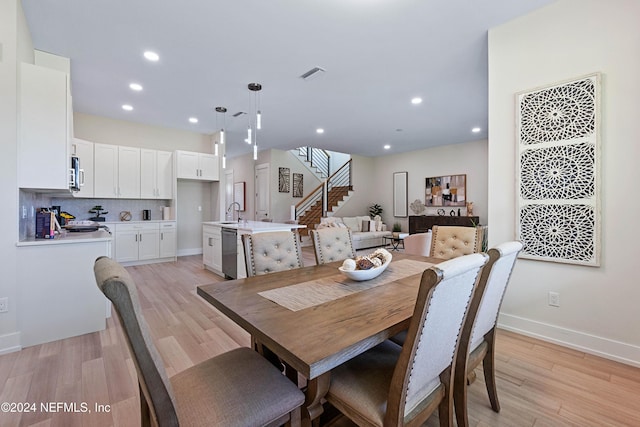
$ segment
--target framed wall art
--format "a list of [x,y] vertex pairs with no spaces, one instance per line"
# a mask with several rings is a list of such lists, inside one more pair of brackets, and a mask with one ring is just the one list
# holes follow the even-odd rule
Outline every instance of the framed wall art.
[[467,199],[466,190],[466,174],[425,178],[425,201],[424,205],[427,207],[441,207],[446,206],[465,207]]
[[520,257],[531,259],[592,266],[600,266],[599,135],[600,113],[599,109],[600,75],[596,73],[590,75],[517,94],[516,99],[517,164],[516,206],[516,238],[524,244]]
[[304,175],[301,173],[293,173],[293,179],[292,196],[295,197],[299,198],[303,197],[303,179]]
[[290,189],[290,169],[288,168],[283,167],[279,167],[278,184],[279,192],[284,193],[289,193]]

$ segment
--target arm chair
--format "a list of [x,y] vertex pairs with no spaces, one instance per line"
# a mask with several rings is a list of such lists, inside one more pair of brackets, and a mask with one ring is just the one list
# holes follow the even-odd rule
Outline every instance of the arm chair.
[[349,258],[355,258],[356,253],[353,247],[351,230],[347,228],[330,227],[316,230],[310,230],[315,257],[317,265],[323,264],[335,261],[343,260]]
[[421,233],[411,234],[405,237],[403,241],[404,249],[404,253],[415,255],[430,256],[431,243],[432,239],[432,233],[430,229],[427,233]]
[[[513,241],[501,244],[488,251],[489,260],[482,272],[477,291],[478,298],[474,297],[470,307],[470,314],[462,330],[461,346],[456,365],[454,384],[454,397],[456,417],[458,426],[468,427],[467,406],[467,384],[469,376],[473,377],[474,369],[482,362],[486,387],[492,409],[496,412],[500,412],[495,379],[495,366],[494,362],[495,348],[495,330],[500,307],[518,254],[524,246],[519,241]],[[475,316],[471,316],[471,312],[476,312]]]
[[140,393],[141,426],[226,426],[253,425],[272,426],[284,423],[297,425],[300,421],[300,407],[304,401],[304,395],[299,389],[259,354],[245,347],[235,349],[193,366],[175,375],[169,379],[143,316],[134,282],[127,271],[118,263],[105,256],[95,260],[94,271],[98,287],[113,304],[136,368]]
[[476,227],[452,226],[440,226],[434,225],[432,228],[432,238],[430,256],[447,260],[464,255],[481,252],[481,229]]
[[246,234],[242,235],[242,239],[245,257],[245,262],[247,277],[251,277],[263,274],[303,267],[303,261],[300,244],[296,238],[296,234],[290,231],[278,231],[276,232],[265,232],[253,234]]
[[426,421],[433,412],[438,411],[441,426],[451,426],[453,417],[453,383],[456,353],[458,349],[461,329],[465,319],[469,302],[474,292],[480,270],[489,258],[484,254],[472,254],[438,264],[423,273],[413,314],[407,334],[407,340],[402,347],[388,340],[335,368],[331,374],[331,382],[326,397],[327,401],[360,426],[389,426],[420,425]]

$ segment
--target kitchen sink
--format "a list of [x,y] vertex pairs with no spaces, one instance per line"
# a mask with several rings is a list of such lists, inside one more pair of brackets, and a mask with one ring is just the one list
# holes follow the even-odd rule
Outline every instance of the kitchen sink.
[[223,224],[221,225],[230,224],[238,224],[238,222],[236,221],[222,221],[224,222],[220,222],[217,224]]

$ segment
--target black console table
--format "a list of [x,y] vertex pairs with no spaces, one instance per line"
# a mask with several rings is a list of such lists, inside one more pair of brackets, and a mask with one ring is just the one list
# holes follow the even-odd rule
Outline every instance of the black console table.
[[440,216],[436,215],[434,216],[422,215],[420,216],[409,216],[409,233],[412,234],[426,232],[431,229],[433,225],[452,226],[468,226],[472,227],[479,224],[479,216]]

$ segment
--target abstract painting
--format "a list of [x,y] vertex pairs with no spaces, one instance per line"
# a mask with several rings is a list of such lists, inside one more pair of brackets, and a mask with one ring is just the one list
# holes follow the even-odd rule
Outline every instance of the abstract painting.
[[279,192],[284,193],[289,193],[290,189],[290,168],[280,167],[279,170]]

